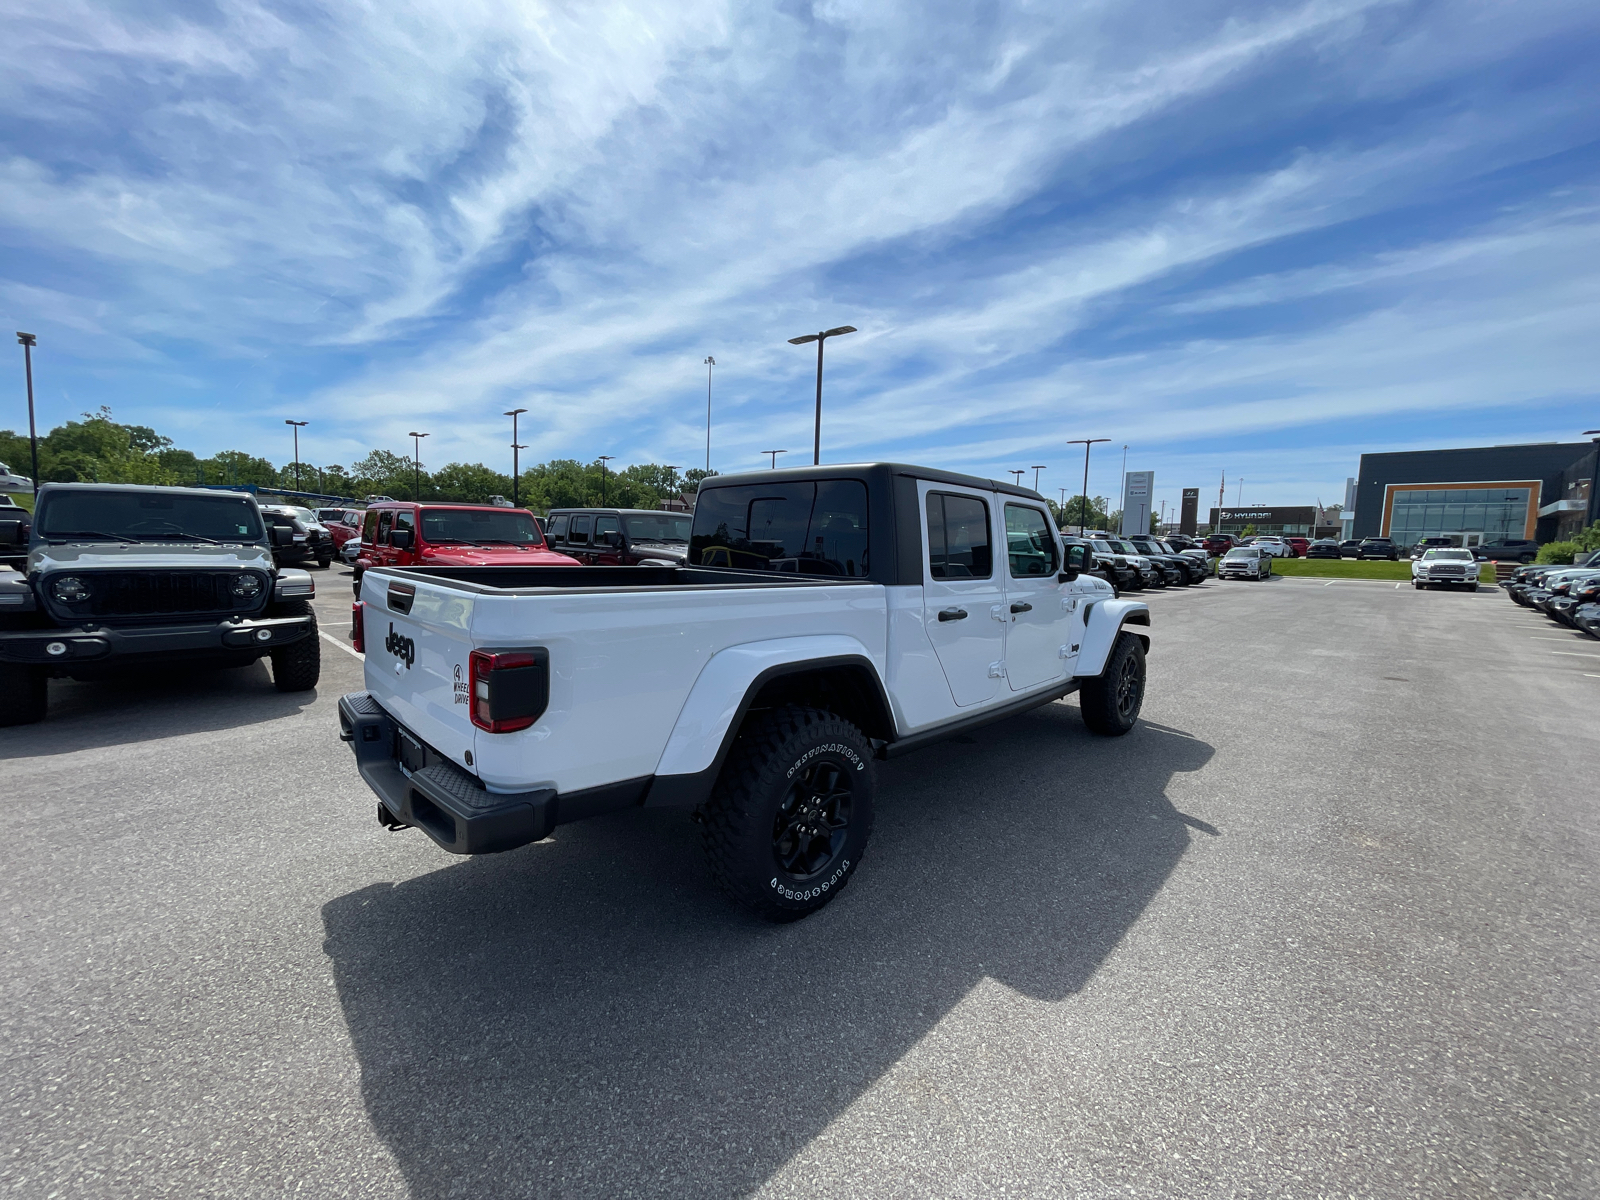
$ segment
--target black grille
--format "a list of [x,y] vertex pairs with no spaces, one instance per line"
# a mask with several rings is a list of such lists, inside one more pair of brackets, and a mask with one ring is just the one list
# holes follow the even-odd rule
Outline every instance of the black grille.
[[179,614],[227,614],[252,611],[264,604],[272,583],[257,572],[262,591],[249,598],[235,596],[231,589],[238,572],[165,571],[121,571],[117,572],[85,572],[76,576],[90,589],[88,599],[68,606],[55,598],[51,586],[53,580],[46,581],[45,590],[53,605],[78,616],[113,617],[140,617]]

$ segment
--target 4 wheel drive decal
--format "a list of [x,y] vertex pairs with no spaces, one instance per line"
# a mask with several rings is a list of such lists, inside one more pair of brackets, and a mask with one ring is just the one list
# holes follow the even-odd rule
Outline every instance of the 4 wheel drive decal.
[[391,621],[389,631],[384,643],[384,648],[390,653],[404,662],[408,671],[414,662],[416,650],[414,640],[410,637],[397,634]]

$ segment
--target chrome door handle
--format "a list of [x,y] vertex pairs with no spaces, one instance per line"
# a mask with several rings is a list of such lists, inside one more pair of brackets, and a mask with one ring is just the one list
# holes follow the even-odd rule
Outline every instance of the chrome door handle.
[[938,621],[945,622],[965,619],[968,615],[965,609],[958,608],[949,608],[938,611]]
[[1010,612],[1013,614],[1024,613],[1032,610],[1032,604],[1024,602],[1018,602],[1010,604]]

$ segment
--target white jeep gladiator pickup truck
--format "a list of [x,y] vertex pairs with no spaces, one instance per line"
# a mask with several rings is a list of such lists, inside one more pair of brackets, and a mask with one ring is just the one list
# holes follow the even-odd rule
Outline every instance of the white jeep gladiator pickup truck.
[[683,806],[700,821],[712,874],[730,896],[771,920],[795,920],[828,903],[859,867],[872,825],[874,761],[1077,692],[1087,727],[1113,737],[1133,728],[1142,702],[1151,619],[1143,602],[1116,599],[1109,584],[1087,573],[1092,550],[1062,544],[1041,496],[1016,486],[937,470],[883,463],[770,471],[706,479],[699,492],[685,566],[369,568],[353,618],[368,690],[340,699],[341,730],[389,828],[418,827],[444,849],[464,855],[502,851],[544,838],[556,825],[632,806]]

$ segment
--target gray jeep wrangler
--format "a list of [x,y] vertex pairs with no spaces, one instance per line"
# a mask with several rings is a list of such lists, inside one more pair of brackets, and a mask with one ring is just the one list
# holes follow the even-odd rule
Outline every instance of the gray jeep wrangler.
[[0,566],[0,726],[33,723],[45,716],[49,677],[88,679],[177,659],[215,666],[243,666],[270,655],[275,686],[286,693],[314,688],[320,676],[320,645],[311,604],[315,586],[308,571],[275,567],[272,548],[292,531],[264,523],[254,499],[246,495],[187,488],[98,484],[46,484],[40,488],[32,524],[0,513],[0,559],[26,551],[22,567]]

